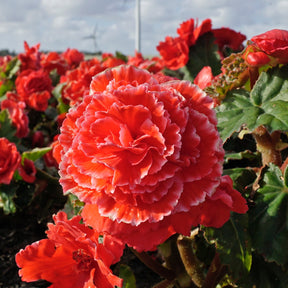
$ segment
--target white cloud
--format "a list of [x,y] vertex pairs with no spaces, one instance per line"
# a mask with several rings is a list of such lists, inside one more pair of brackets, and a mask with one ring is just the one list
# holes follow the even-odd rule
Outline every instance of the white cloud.
[[[83,38],[91,35],[96,26],[96,40],[98,48],[104,52],[113,52],[117,50],[128,55],[134,54],[135,18],[135,0],[113,0],[109,1],[91,0],[27,0],[23,1],[17,0],[1,1],[0,20],[0,49],[7,49],[11,51],[22,52],[24,39],[31,45],[41,43],[42,50],[65,50],[69,47],[81,50],[94,50],[94,44],[92,40]],[[198,18],[200,22],[207,18],[211,18],[213,28],[228,27],[246,35],[248,39],[253,36],[275,28],[288,29],[287,15],[288,5],[287,0],[213,0],[183,0],[179,1],[173,0],[141,0],[141,48],[144,55],[158,54],[156,47],[160,41],[164,40],[166,35],[175,36],[180,23],[190,18]]]

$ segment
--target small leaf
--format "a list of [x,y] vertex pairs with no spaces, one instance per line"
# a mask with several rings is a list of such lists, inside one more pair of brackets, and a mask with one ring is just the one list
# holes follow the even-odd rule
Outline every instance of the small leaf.
[[276,130],[287,130],[288,128],[288,102],[280,100],[276,101],[270,101],[262,104],[261,109],[262,107],[262,113],[258,118],[255,125],[250,128],[253,129],[261,125],[265,125],[269,131],[270,132],[272,132]]
[[8,63],[6,67],[5,73],[7,77],[7,78],[12,79],[16,74],[19,70],[21,65],[21,60],[17,58],[19,57],[15,57],[9,62]]
[[123,279],[124,281],[122,282],[124,282],[122,287],[125,288],[136,288],[136,279],[133,273],[133,272],[129,266],[122,264],[121,263],[119,270],[119,277]]
[[224,142],[236,131],[239,131],[242,125],[245,125],[249,128],[254,127],[258,117],[261,113],[261,108],[253,106],[250,100],[248,91],[241,89],[237,90],[233,90],[227,93],[225,100],[221,105],[216,108],[217,115],[218,121],[218,128],[220,135]]
[[65,113],[69,110],[70,106],[64,103],[62,97],[62,89],[68,84],[66,83],[59,83],[53,90],[52,92],[53,96],[57,99],[58,103],[57,108],[59,110],[59,114]]
[[264,103],[267,103],[272,100],[275,101],[282,100],[287,101],[288,83],[288,67],[287,65],[280,68],[276,67],[265,72],[265,71],[261,73],[256,83],[251,92],[251,98],[254,105],[260,106]]
[[116,51],[115,55],[117,59],[120,59],[126,62],[128,61],[128,57],[124,54],[118,51]]
[[1,186],[0,184],[0,208],[2,208],[5,215],[6,214],[11,214],[16,212],[16,206],[14,202],[14,198],[16,197],[16,193],[18,186],[14,184],[6,185],[2,184]]
[[220,106],[216,108],[218,120],[219,133],[224,141],[231,136],[234,131],[239,131],[242,126],[246,126],[251,131],[261,125],[264,125],[270,133],[276,130],[288,130],[288,103],[287,99],[288,87],[288,66],[284,66],[280,68],[276,67],[262,72],[259,78],[256,82],[250,94],[245,90],[233,90],[228,93]]
[[286,168],[284,172],[284,183],[287,188],[288,186],[288,166],[286,166]]
[[22,161],[27,158],[28,159],[34,161],[35,161],[43,156],[53,148],[51,147],[46,147],[42,148],[34,148],[34,149],[30,151],[26,151],[22,153]]
[[287,248],[288,230],[288,188],[284,182],[282,172],[277,166],[270,164],[269,169],[264,173],[263,183],[260,183],[261,187],[257,192],[255,198],[255,206],[249,210],[250,224],[250,228],[253,246],[259,253],[263,254],[267,261],[274,261],[280,265],[284,265],[288,264],[288,252]]
[[185,73],[184,79],[188,79],[192,82],[197,75],[204,66],[210,66],[212,69],[212,74],[217,75],[221,73],[221,60],[218,51],[218,47],[215,43],[213,33],[205,33],[199,37],[197,41],[194,45],[190,47],[189,56],[189,60],[185,67],[188,68],[181,71]]
[[13,125],[11,120],[9,116],[9,113],[7,109],[2,109],[4,110],[0,111],[0,137],[4,137],[8,139],[11,142],[18,143],[19,141],[19,139],[15,136],[16,132],[17,131],[15,126]]
[[7,92],[13,90],[14,86],[14,81],[11,80],[7,78],[5,78],[1,84],[0,87],[0,97],[5,95],[6,93]]
[[247,150],[236,153],[229,153],[225,154],[224,159],[224,163],[226,164],[230,162],[228,161],[237,160],[257,160],[259,157],[259,155],[250,151],[251,150]]
[[224,169],[223,174],[225,175],[229,175],[233,181],[234,188],[242,194],[249,194],[247,193],[251,190],[247,189],[252,186],[253,183],[256,178],[256,173],[252,170],[254,169],[240,168],[235,168],[231,169]]
[[239,283],[239,287],[252,288],[281,288],[288,288],[288,273],[287,268],[285,269],[275,263],[269,263],[264,260],[264,258],[256,253],[253,253],[252,264],[251,270],[249,274],[249,277],[244,279],[240,279]]
[[240,214],[232,213],[229,221],[225,223],[222,227],[217,229],[213,228],[205,228],[206,234],[207,239],[211,241],[216,241],[217,250],[220,255],[221,263],[229,265],[231,268],[232,277],[236,280],[247,276],[250,270],[252,262],[252,257],[250,236],[247,232],[248,220],[248,214]]

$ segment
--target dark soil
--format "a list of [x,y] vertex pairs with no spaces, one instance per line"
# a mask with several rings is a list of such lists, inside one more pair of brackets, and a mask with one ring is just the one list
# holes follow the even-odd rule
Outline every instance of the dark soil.
[[31,218],[27,218],[27,215],[7,216],[1,215],[0,219],[0,288],[13,288],[24,287],[37,288],[48,287],[47,282],[41,281],[30,283],[22,282],[18,274],[18,268],[15,262],[15,255],[19,250],[32,243],[46,237],[45,233],[46,225],[41,224],[37,223],[36,219]]

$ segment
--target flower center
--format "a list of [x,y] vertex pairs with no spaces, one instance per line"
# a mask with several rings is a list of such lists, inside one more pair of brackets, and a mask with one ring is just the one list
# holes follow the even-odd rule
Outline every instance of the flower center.
[[76,262],[77,264],[77,268],[82,271],[87,271],[91,270],[94,260],[92,257],[85,252],[84,251],[83,249],[78,249],[78,250],[73,252],[73,258]]

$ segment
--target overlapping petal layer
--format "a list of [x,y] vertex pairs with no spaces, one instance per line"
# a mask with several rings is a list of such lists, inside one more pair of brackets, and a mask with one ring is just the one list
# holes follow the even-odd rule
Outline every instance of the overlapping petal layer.
[[[90,86],[90,95],[85,95],[82,103],[70,110],[62,126],[57,149],[60,160],[60,181],[65,193],[72,192],[93,208],[84,213],[84,218],[91,226],[96,225],[88,220],[99,218],[88,214],[93,211],[106,219],[104,231],[117,236],[127,243],[139,250],[149,250],[176,232],[184,231],[189,234],[189,229],[183,228],[183,223],[172,221],[173,217],[185,213],[192,214],[196,207],[214,194],[220,182],[224,153],[216,125],[216,119],[212,100],[196,86],[187,81],[175,80],[161,83],[147,71],[124,65],[112,69],[108,69],[94,77]],[[150,243],[140,244],[144,231],[152,235]],[[198,214],[186,221],[185,226],[197,225]]]
[[99,234],[94,230],[80,223],[81,217],[77,216],[69,220],[64,212],[59,212],[54,218],[55,224],[48,224],[49,229],[47,232],[48,238],[34,243],[19,251],[16,256],[16,263],[20,269],[19,273],[23,281],[30,282],[43,279],[53,283],[50,287],[60,288],[81,287],[89,287],[93,288],[104,287],[111,288],[122,285],[122,280],[113,274],[109,268],[110,264],[118,262],[123,250],[123,245],[110,239],[107,246],[104,235],[104,241],[102,244],[98,243]]

